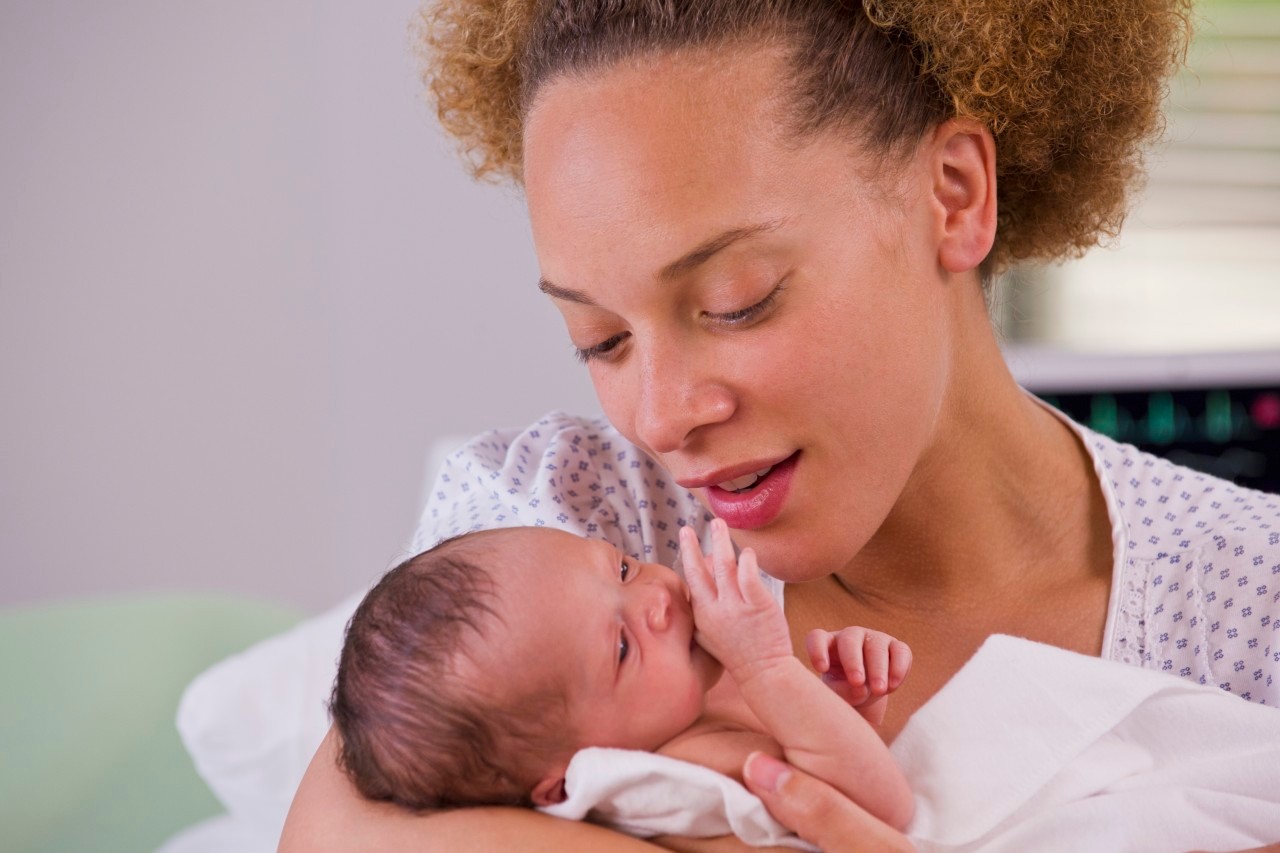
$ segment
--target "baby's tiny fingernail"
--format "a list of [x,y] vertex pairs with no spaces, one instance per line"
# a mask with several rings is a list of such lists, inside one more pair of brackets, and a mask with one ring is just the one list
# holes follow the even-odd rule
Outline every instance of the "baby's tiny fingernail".
[[753,752],[748,758],[744,767],[744,773],[748,780],[759,788],[771,793],[776,792],[791,777],[791,770],[786,764],[766,754],[759,752]]
[[885,680],[878,678],[871,680],[870,686],[873,692],[883,692],[886,688]]

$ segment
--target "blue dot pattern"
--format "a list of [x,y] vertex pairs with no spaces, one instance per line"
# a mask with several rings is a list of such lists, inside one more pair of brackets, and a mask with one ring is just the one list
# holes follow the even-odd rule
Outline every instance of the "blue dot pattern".
[[[1280,706],[1280,560],[1280,497],[1251,490],[1176,465],[1086,429],[1052,410],[1080,435],[1097,471],[1112,521],[1115,562],[1104,657],[1209,684],[1261,704]],[[437,477],[413,541],[415,554],[447,537],[479,529],[527,525],[547,526],[606,540],[633,557],[678,566],[677,529],[692,524],[701,539],[712,516],[653,461],[603,420],[551,413],[523,431],[496,431],[480,435],[448,458]]]
[[415,554],[450,536],[481,529],[517,526],[549,526],[593,538],[603,538],[633,558],[677,566],[679,527],[692,524],[701,540],[711,516],[690,492],[678,486],[652,459],[624,438],[603,419],[589,419],[551,412],[523,431],[494,431],[480,435],[446,459],[431,491],[412,544]]
[[1280,686],[1275,678],[1280,667],[1280,496],[1259,492],[1177,465],[1069,422],[1082,438],[1095,463],[1113,521],[1116,563],[1112,589],[1111,640],[1103,656],[1220,688],[1261,705],[1280,706]]

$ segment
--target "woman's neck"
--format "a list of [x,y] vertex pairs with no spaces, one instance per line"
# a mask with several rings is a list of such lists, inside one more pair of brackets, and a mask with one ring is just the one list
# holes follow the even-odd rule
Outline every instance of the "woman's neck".
[[991,332],[983,306],[959,310],[950,389],[942,404],[933,441],[919,461],[895,507],[870,541],[836,578],[871,609],[934,609],[952,615],[1004,595],[1023,600],[1029,591],[1044,591],[1110,572],[1110,524],[1088,453],[1069,428],[1016,386]]

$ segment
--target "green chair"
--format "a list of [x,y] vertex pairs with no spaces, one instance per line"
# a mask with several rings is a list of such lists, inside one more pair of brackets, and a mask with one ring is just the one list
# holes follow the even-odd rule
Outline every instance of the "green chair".
[[139,595],[135,596],[0,609],[0,825],[4,840],[0,845],[9,853],[83,851],[150,851],[180,829],[221,811],[221,807],[198,776],[177,735],[173,720],[182,690],[197,674],[217,661],[299,621],[302,613],[270,604],[218,595]]

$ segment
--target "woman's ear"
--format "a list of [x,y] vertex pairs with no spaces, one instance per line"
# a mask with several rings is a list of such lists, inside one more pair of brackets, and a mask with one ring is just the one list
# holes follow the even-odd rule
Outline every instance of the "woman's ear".
[[938,263],[949,272],[960,273],[976,269],[988,255],[994,243],[996,227],[996,155],[994,139],[984,126],[970,120],[952,119],[937,127],[930,147],[932,191],[939,222]]
[[565,783],[565,773],[568,767],[562,764],[558,764],[546,773],[536,784],[531,794],[531,798],[535,806],[544,807],[561,803],[567,798]]

